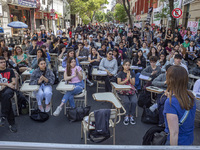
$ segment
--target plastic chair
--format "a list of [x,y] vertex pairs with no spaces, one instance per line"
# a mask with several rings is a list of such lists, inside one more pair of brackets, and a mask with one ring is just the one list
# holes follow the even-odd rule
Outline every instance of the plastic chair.
[[[95,122],[94,112],[91,112],[89,115],[89,116],[84,117],[83,121],[81,123],[81,137],[83,140],[83,134],[84,132],[84,136],[85,144],[87,144],[87,132],[89,132],[89,130],[93,130],[96,128],[90,125],[91,122]],[[113,137],[113,145],[115,145],[115,129],[117,117],[117,110],[115,109],[111,109],[110,115],[109,126],[109,127],[113,129],[113,131],[111,137]],[[86,117],[88,117],[88,121],[86,123]]]

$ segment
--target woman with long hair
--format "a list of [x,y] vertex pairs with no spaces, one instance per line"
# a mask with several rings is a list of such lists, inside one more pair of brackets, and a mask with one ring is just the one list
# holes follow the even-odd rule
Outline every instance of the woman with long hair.
[[119,50],[116,48],[114,48],[113,51],[113,58],[117,60],[118,67],[121,66],[121,56],[119,54]]
[[14,52],[14,56],[12,57],[16,60],[15,61],[19,68],[19,70],[21,73],[28,69],[27,67],[28,65],[28,58],[26,54],[25,55],[21,47],[20,46],[16,46]]
[[131,64],[130,60],[125,59],[122,66],[123,70],[118,73],[117,78],[117,83],[121,85],[130,85],[131,87],[132,88],[128,91],[118,91],[119,95],[119,96],[121,99],[123,101],[126,112],[123,123],[125,124],[123,125],[128,125],[129,123],[130,122],[133,126],[136,123],[134,119],[135,110],[136,110],[137,101],[136,90],[134,86],[135,84],[135,74],[130,70],[130,66]]
[[45,54],[43,50],[41,48],[37,50],[36,55],[37,53],[36,58],[34,58],[31,64],[31,68],[34,69],[36,69],[38,66],[38,62],[39,58],[44,58],[45,61],[46,59],[46,64],[48,67],[49,63],[48,59],[47,59]]
[[[51,108],[50,105],[51,100],[52,96],[52,85],[54,84],[55,78],[54,74],[53,73],[50,69],[48,69],[45,59],[41,57],[42,58],[39,58],[37,62],[39,67],[33,71],[32,75],[31,73],[30,85],[40,85],[40,86],[39,90],[34,94],[36,94],[36,98],[38,105],[40,111],[43,112],[49,112]],[[46,104],[45,111],[42,104],[42,103],[43,99],[45,99],[45,106]]]
[[158,58],[159,55],[156,48],[155,47],[151,47],[150,51],[147,56],[147,60],[148,59],[152,56],[156,56]]
[[65,68],[67,67],[67,62],[68,58],[72,57],[75,58],[76,62],[76,66],[79,66],[79,62],[77,58],[76,59],[76,54],[74,50],[72,49],[70,49],[69,51],[68,49],[67,56],[65,56],[62,62],[62,67]]
[[135,57],[132,59],[132,65],[141,67],[146,68],[146,60],[144,56],[143,55],[143,51],[142,50],[138,50]]
[[166,71],[166,67],[169,63],[169,61],[167,61],[166,56],[164,53],[161,53],[159,57],[161,58],[157,61],[156,66],[159,66],[160,67],[162,72],[165,72]]
[[89,84],[89,86],[93,86],[93,83],[91,82],[92,78],[92,70],[94,67],[98,67],[100,62],[100,56],[96,48],[94,47],[90,49],[92,50],[91,51],[89,57],[88,55],[88,60],[90,63],[88,69],[88,77],[87,81]]
[[71,91],[66,92],[66,93],[63,97],[61,101],[61,103],[57,108],[53,114],[54,116],[58,116],[60,113],[64,104],[69,100],[70,107],[75,108],[74,96],[80,93],[81,93],[84,88],[83,76],[82,72],[82,68],[80,66],[76,66],[76,62],[75,58],[71,57],[68,59],[67,66],[67,67],[64,73],[64,80],[71,84],[75,86],[75,88]]
[[184,36],[183,38],[184,42],[187,38],[188,39],[191,41],[194,41],[194,36],[193,36],[191,31],[189,29]]
[[[187,88],[188,84],[188,74],[186,70],[183,67],[174,65],[176,66],[172,66],[167,70],[166,79],[167,89],[165,93],[166,96],[168,97],[165,103],[163,112],[165,120],[165,132],[168,134],[167,139],[166,145],[191,145],[193,144],[194,136],[194,123],[196,107],[194,96],[191,91],[190,92]],[[180,121],[183,120],[185,121]]]

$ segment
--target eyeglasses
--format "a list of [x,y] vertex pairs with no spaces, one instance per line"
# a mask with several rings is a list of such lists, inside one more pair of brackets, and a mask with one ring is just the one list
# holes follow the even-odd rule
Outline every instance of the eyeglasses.
[[0,64],[6,63],[6,61],[2,61],[4,62],[0,62]]
[[109,53],[109,55],[113,55],[113,53]]

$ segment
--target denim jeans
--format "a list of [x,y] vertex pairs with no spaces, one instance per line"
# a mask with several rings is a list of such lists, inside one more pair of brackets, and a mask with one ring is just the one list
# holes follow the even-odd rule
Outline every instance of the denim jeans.
[[138,100],[136,94],[132,95],[123,95],[119,94],[119,96],[123,103],[124,107],[126,111],[126,115],[132,115],[132,117],[135,113],[137,102]]
[[69,99],[69,103],[72,108],[74,108],[75,107],[74,96],[80,93],[81,93],[84,88],[84,82],[82,81],[77,83],[72,83],[74,86],[75,84],[75,86],[74,90],[70,91],[67,91],[65,95],[63,96],[62,101],[64,103],[66,103]]
[[36,98],[38,103],[38,105],[43,105],[41,104],[43,99],[45,98],[45,103],[47,106],[50,102],[52,97],[52,89],[51,85],[46,85],[42,84],[36,94]]

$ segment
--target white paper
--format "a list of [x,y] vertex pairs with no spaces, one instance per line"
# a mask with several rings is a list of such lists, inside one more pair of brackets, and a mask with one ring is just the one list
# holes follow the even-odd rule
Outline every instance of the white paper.
[[145,80],[149,80],[149,78],[151,77],[147,76],[140,74],[139,78]]
[[107,75],[107,72],[105,71],[98,70],[98,74],[101,75]]

